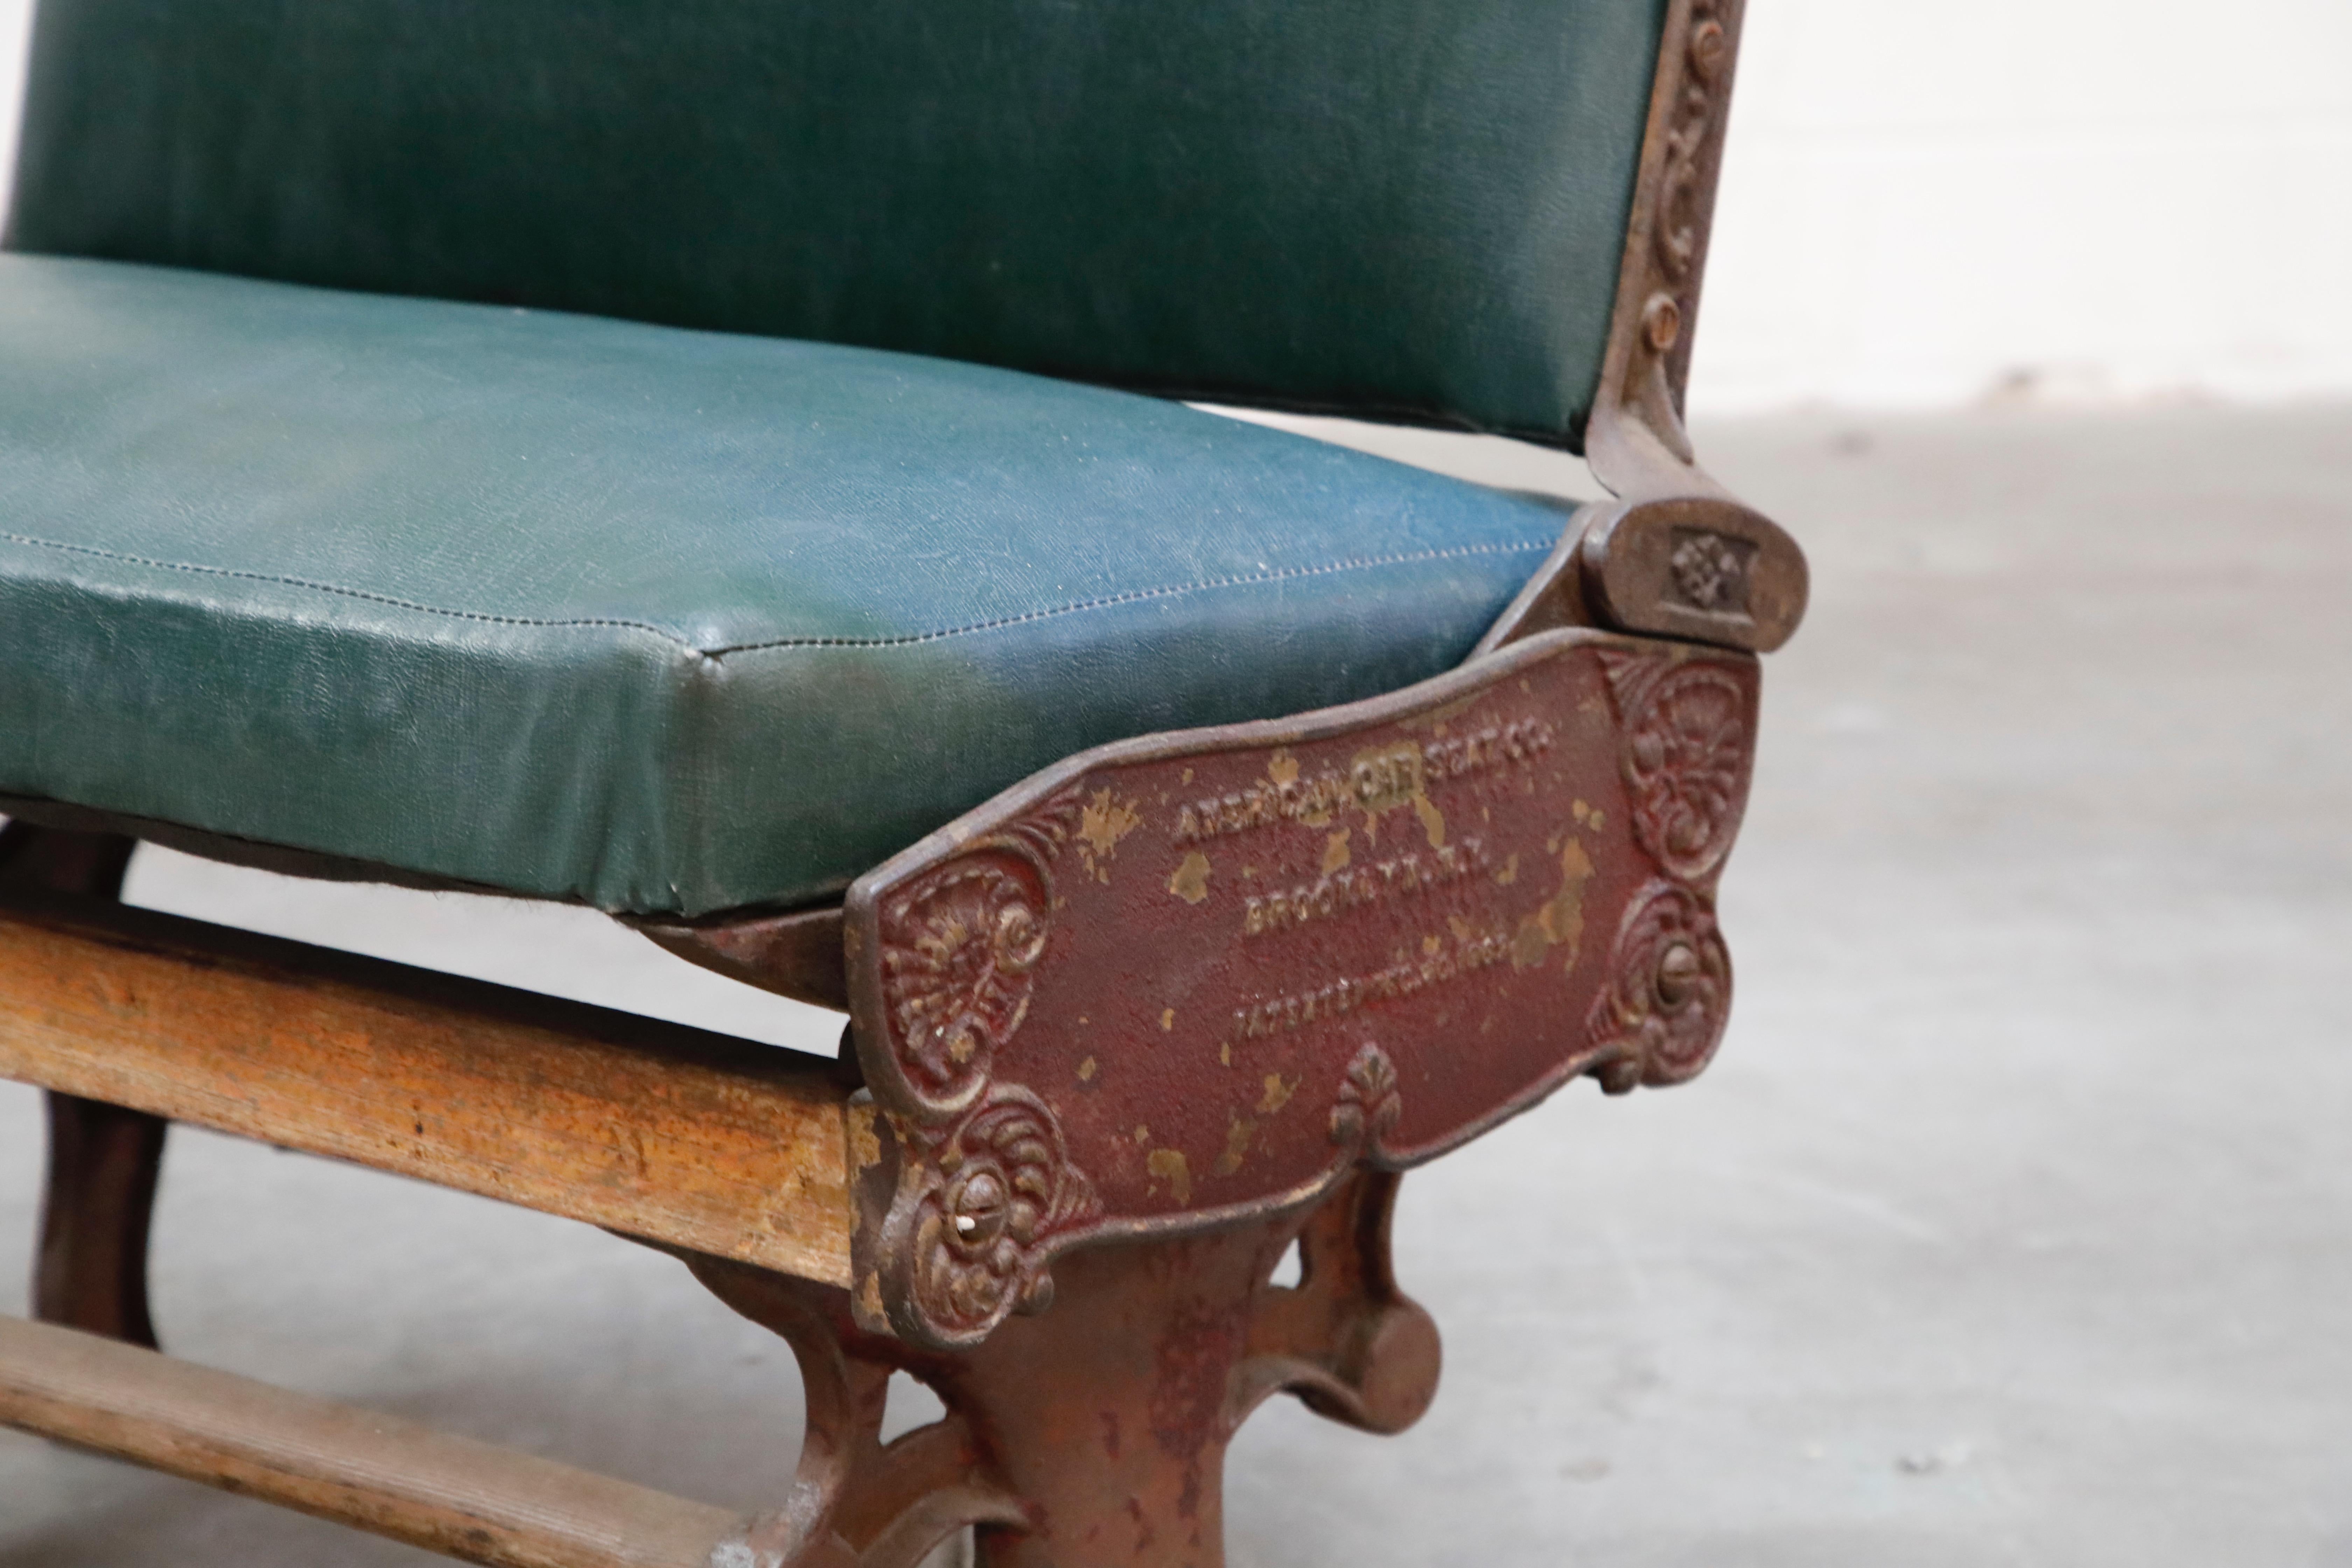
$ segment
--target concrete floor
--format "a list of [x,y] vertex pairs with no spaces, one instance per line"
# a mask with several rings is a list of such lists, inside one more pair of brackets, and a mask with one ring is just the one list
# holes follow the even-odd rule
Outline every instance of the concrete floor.
[[[2088,416],[1988,414],[1916,421],[1801,417],[1702,432],[1717,471],[1801,534],[1816,565],[1812,620],[1769,669],[1759,787],[1723,896],[1742,993],[1722,1058],[1694,1088],[1607,1103],[1585,1085],[1406,1184],[1399,1269],[1447,1331],[1446,1384],[1427,1420],[1399,1439],[1361,1437],[1278,1403],[1240,1438],[1230,1471],[1234,1562],[1265,1568],[1454,1563],[1847,1568],[2352,1564],[2352,1058],[2342,996],[2352,964],[2352,407]],[[157,1311],[177,1352],[724,1502],[772,1499],[794,1454],[799,1397],[787,1354],[699,1294],[676,1265],[578,1226],[317,1161],[177,1132],[158,1217]],[[412,1563],[422,1555],[0,1433],[0,1562],[16,1568]],[[39,1152],[34,1096],[0,1087],[0,1300],[21,1298]],[[479,953],[478,916],[347,904],[281,916],[317,937]],[[149,901],[234,913],[278,896],[157,858],[139,871]],[[1551,471],[1485,443],[1408,435],[1399,447],[1447,466],[1517,464],[1517,483]],[[824,1042],[827,1019],[772,1014],[778,1036]],[[562,933],[526,924],[513,942],[547,951]]]

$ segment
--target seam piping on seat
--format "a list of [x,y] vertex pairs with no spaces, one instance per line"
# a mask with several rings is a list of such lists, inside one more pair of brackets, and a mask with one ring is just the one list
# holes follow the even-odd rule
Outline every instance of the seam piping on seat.
[[1350,570],[1469,556],[1549,552],[1557,546],[1556,539],[1530,542],[1457,546],[1448,549],[1349,559],[1316,566],[1287,568],[1252,575],[1203,579],[1199,582],[1138,590],[930,631],[884,637],[787,637],[711,649],[710,658],[782,647],[882,647],[912,645],[991,630],[1091,610],[1215,589],[1330,574]]
[[0,542],[74,553],[152,568],[289,586],[454,618],[537,627],[608,627],[642,630],[657,635],[694,652],[691,643],[674,629],[650,623],[617,618],[584,617],[567,619],[521,617],[441,607],[355,588],[282,575],[141,556],[101,548],[10,532],[0,532]]
[[0,542],[74,553],[152,568],[283,585],[457,619],[536,628],[611,628],[646,631],[707,659],[782,647],[887,647],[916,645],[1098,609],[1205,591],[1331,574],[1346,571],[1475,556],[1550,552],[1558,540],[1469,545],[1347,559],[1314,566],[1285,568],[1245,576],[1230,576],[1137,590],[928,631],[884,637],[791,637],[702,650],[673,628],[647,622],[615,617],[540,618],[448,608],[341,585],[265,573],[165,560],[1,531]]

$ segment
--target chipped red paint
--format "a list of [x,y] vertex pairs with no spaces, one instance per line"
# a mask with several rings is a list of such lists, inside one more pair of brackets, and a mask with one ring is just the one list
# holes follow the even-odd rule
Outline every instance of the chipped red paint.
[[[1430,1316],[1395,1288],[1388,1234],[1399,1177],[1363,1172],[1314,1208],[1166,1241],[1096,1248],[1066,1261],[1060,1300],[1049,1317],[1010,1323],[970,1352],[940,1354],[857,1327],[844,1290],[688,1254],[698,1276],[733,1308],[790,1339],[810,1393],[808,1430],[792,1505],[754,1521],[740,1541],[745,1562],[800,1564],[909,1563],[955,1530],[975,1524],[988,1568],[1062,1568],[1118,1563],[1131,1568],[1219,1568],[1224,1450],[1250,1413],[1276,1392],[1294,1392],[1321,1415],[1373,1432],[1398,1432],[1419,1418],[1434,1396],[1442,1356]],[[887,1381],[895,1368],[932,1386],[947,1408],[942,1419],[885,1445],[879,1441]],[[1295,1241],[1303,1265],[1296,1286],[1275,1285],[1270,1276]]]
[[1537,636],[1405,692],[1298,719],[1151,738],[1082,754],[982,807],[860,880],[846,905],[859,1056],[881,1111],[889,1166],[866,1220],[859,1266],[895,1330],[921,1343],[972,1344],[1014,1310],[1048,1300],[1050,1257],[1085,1239],[1180,1233],[1297,1206],[1361,1163],[1394,1170],[1434,1157],[1587,1071],[1615,1088],[1682,1079],[1702,1068],[1721,1036],[1730,973],[1711,915],[1713,885],[1744,805],[1758,687],[1751,655],[1577,629]]

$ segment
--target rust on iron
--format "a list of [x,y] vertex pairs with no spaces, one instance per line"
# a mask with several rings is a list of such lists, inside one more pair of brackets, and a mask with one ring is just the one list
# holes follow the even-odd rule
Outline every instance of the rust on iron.
[[1767,653],[1783,645],[1801,623],[1809,597],[1809,571],[1801,549],[1774,522],[1751,508],[1711,492],[1652,499],[1589,503],[1578,510],[1559,546],[1482,637],[1474,658],[1537,633],[1573,626],[1607,626]]
[[849,1005],[843,951],[843,910],[836,904],[781,913],[746,915],[734,910],[722,917],[689,921],[654,917],[624,917],[623,921],[678,957],[736,980],[815,1005],[846,1013]]
[[1584,450],[1596,478],[1618,499],[1581,508],[1555,552],[1478,646],[1482,654],[1524,636],[1564,626],[1591,625],[1766,652],[1783,645],[1801,619],[1808,594],[1803,552],[1781,528],[1736,498],[1699,466],[1683,421],[1684,399],[1745,0],[1670,0],[1603,365],[1584,434]]
[[1744,0],[1669,0],[1617,287],[1611,336],[1583,445],[1594,472],[1615,494],[1633,500],[1722,489],[1698,471],[1683,419],[1684,398],[1726,132]]
[[[936,1347],[978,1343],[1010,1312],[1051,1300],[1050,1258],[1084,1241],[1198,1230],[1297,1206],[1328,1191],[1359,1163],[1397,1170],[1436,1156],[1588,1071],[1613,1087],[1678,1081],[1702,1068],[1725,1023],[1730,974],[1712,915],[1712,886],[1744,805],[1755,713],[1757,668],[1746,654],[1570,629],[1541,635],[1404,692],[1292,720],[1147,738],[1081,754],[1003,795],[861,879],[847,899],[847,945],[857,1051],[878,1113],[852,1268],[895,1332]],[[1088,839],[1088,821],[1124,824],[1117,837]]]
[[[846,1292],[735,1264],[680,1254],[705,1285],[738,1311],[790,1341],[809,1394],[802,1461],[785,1503],[751,1522],[713,1563],[911,1565],[957,1530],[978,1527],[982,1558],[992,1568],[1065,1568],[1075,1563],[1147,1568],[1216,1568],[1223,1561],[1222,1503],[1224,1450],[1250,1413],[1273,1394],[1289,1391],[1325,1416],[1378,1433],[1403,1430],[1430,1405],[1441,1367],[1440,1340],[1431,1317],[1395,1287],[1388,1232],[1399,1177],[1363,1172],[1309,1211],[1259,1218],[1203,1235],[1093,1248],[1069,1259],[1053,1313],[1012,1323],[967,1352],[942,1353],[863,1327]],[[906,1371],[939,1394],[944,1416],[885,1446],[878,1436],[891,1372]],[[1295,1242],[1302,1262],[1297,1285],[1276,1285],[1271,1276]]]

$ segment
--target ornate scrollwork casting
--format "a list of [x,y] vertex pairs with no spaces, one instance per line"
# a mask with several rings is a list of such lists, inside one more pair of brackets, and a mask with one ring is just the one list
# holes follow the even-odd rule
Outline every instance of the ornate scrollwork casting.
[[1706,662],[1675,663],[1664,656],[1606,655],[1603,662],[1626,735],[1621,768],[1632,804],[1634,838],[1667,874],[1688,880],[1699,880],[1717,868],[1731,847],[1744,807],[1751,748],[1746,689],[1729,668]]
[[1638,482],[1646,460],[1618,449],[1613,422],[1622,417],[1644,428],[1677,468],[1695,459],[1681,417],[1679,384],[1687,359],[1732,67],[1740,0],[1684,0],[1672,6],[1658,67],[1653,119],[1634,218],[1638,234],[1621,279],[1611,377],[1596,408],[1598,451],[1604,481],[1622,493],[1622,481]]
[[908,1268],[903,1296],[919,1314],[923,1337],[940,1344],[976,1343],[1013,1310],[1042,1311],[1052,1300],[1053,1281],[1045,1268],[1062,1235],[1098,1215],[1101,1208],[1087,1177],[1070,1160],[1057,1119],[1041,1099],[1024,1089],[1000,1085],[983,1105],[925,1153],[918,1190],[894,1207],[890,1226],[906,1243],[890,1249]]
[[1002,832],[892,895],[879,913],[879,962],[889,1050],[900,1081],[890,1085],[907,1103],[895,1107],[933,1124],[956,1117],[983,1095],[992,1079],[995,1054],[1016,1032],[1027,1011],[1034,969],[1049,941],[1053,896],[1052,866],[1070,837],[1082,809],[1076,791],[1066,790],[1004,827]]
[[[1214,1529],[1226,1446],[1255,1407],[1286,1390],[1324,1416],[1374,1432],[1400,1432],[1423,1415],[1434,1394],[1444,1354],[1434,1323],[1395,1281],[1388,1237],[1399,1177],[1359,1170],[1318,1202],[1171,1242],[1102,1249],[1072,1268],[1053,1333],[1000,1335],[950,1356],[860,1324],[845,1290],[703,1255],[678,1255],[728,1307],[789,1340],[806,1390],[806,1426],[796,1474],[778,1507],[747,1521],[708,1556],[709,1568],[915,1568],[942,1541],[974,1525],[991,1531],[985,1551],[1021,1561],[1171,1563],[1217,1560]],[[940,1398],[940,1418],[885,1443],[881,1436],[893,1372],[912,1374]],[[1295,1242],[1303,1266],[1296,1284],[1275,1285],[1271,1275]]]
[[883,917],[882,972],[884,994],[897,1055],[911,1091],[924,1110],[949,1116],[975,1100],[987,1087],[996,1051],[1013,1036],[1027,1012],[1034,968],[1045,949],[1051,896],[1042,870],[1021,855],[983,852],[952,862],[890,900]]
[[1628,740],[1623,767],[1633,799],[1633,822],[1638,840],[1672,874],[1693,880],[1712,871],[1727,853],[1738,826],[1744,799],[1749,745],[1744,692],[1737,679],[1720,668],[1694,664],[1667,676],[1647,700]]
[[[1718,110],[1719,85],[1731,58],[1730,39],[1722,16],[1720,0],[1692,0],[1683,47],[1683,78],[1665,135],[1665,154],[1653,240],[1659,269],[1669,285],[1684,286],[1692,276],[1703,241],[1705,216],[1702,202],[1703,154]],[[1675,332],[1661,343],[1653,343],[1663,352],[1673,345]],[[1664,302],[1679,312],[1679,301],[1665,294]]]
[[1686,887],[1661,879],[1649,884],[1627,909],[1612,949],[1607,987],[1595,1000],[1587,1021],[1588,1040],[1605,1057],[1603,1085],[1620,1090],[1639,1082],[1660,1086],[1686,1079],[1703,1068],[1719,1042],[1730,1007],[1731,974],[1728,956],[1706,899]]
[[900,1148],[901,1175],[878,1229],[887,1315],[897,1330],[917,1342],[941,1348],[975,1344],[1013,1310],[1041,1310],[1053,1295],[1048,1263],[1066,1231],[1097,1216],[1100,1208],[1088,1178],[1070,1159],[1059,1122],[1046,1102],[1027,1089],[995,1079],[996,1061],[1028,1014],[1035,970],[1052,938],[1053,865],[1069,840],[1082,811],[1077,793],[1066,790],[889,898],[878,913],[879,968],[891,1073],[870,1075]]
[[1587,1039],[1601,1056],[1596,1071],[1612,1091],[1684,1080],[1702,1069],[1719,1042],[1729,1007],[1732,972],[1704,883],[1727,855],[1744,806],[1751,746],[1748,691],[1733,669],[1715,662],[1647,654],[1604,654],[1604,668],[1625,737],[1620,768],[1631,800],[1633,836],[1662,871],[1628,904],[1612,949],[1607,983],[1587,1016]]
[[1692,608],[1712,614],[1747,615],[1748,607],[1749,569],[1757,549],[1753,543],[1703,530],[1691,530],[1678,539],[1668,560],[1669,587],[1675,597]]

